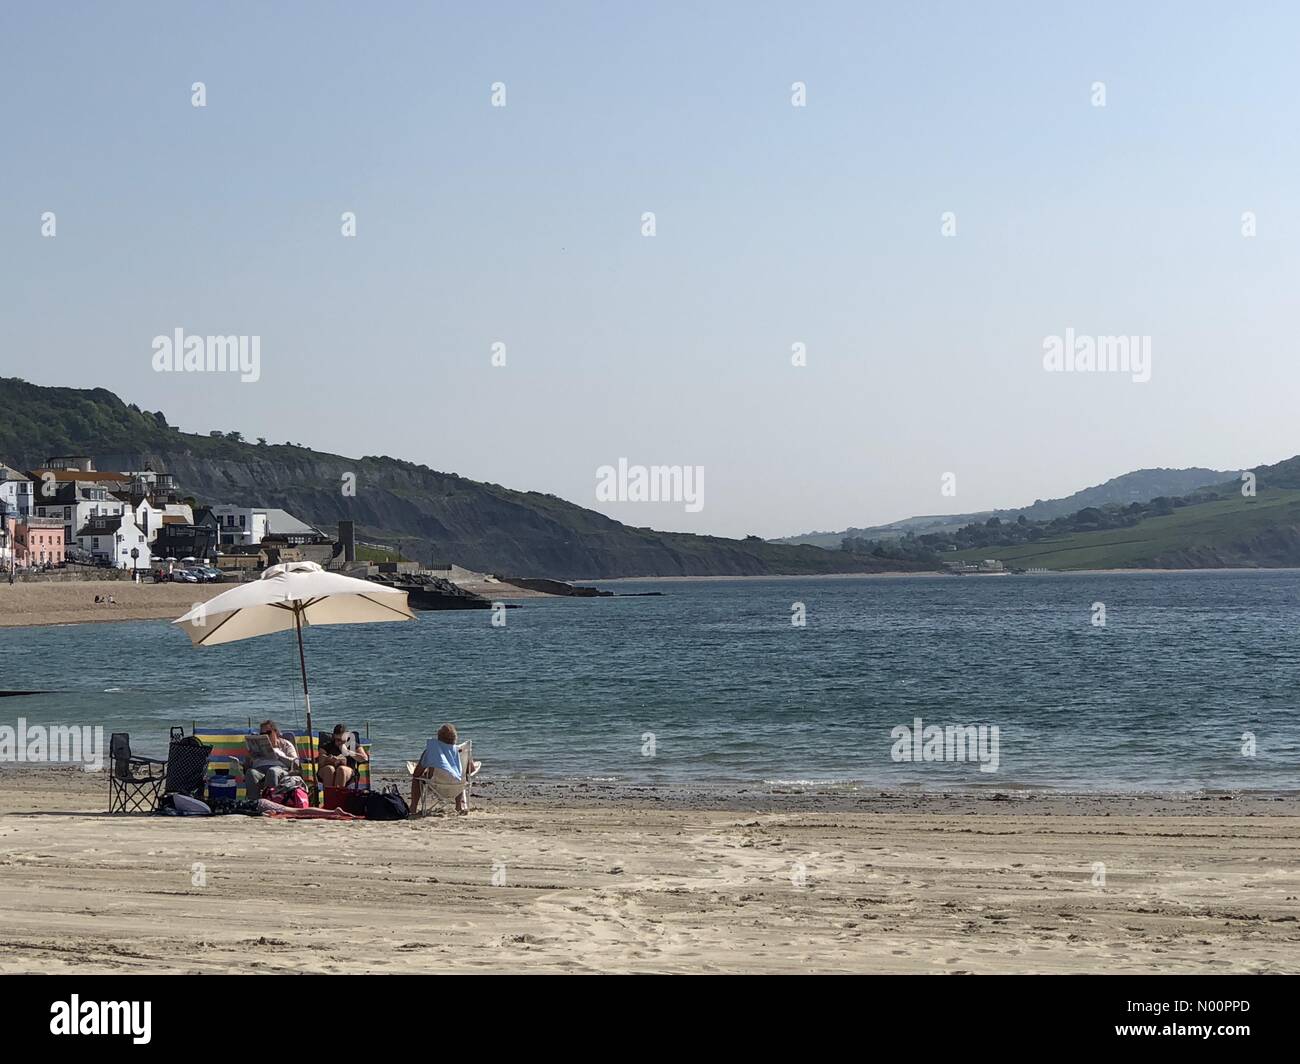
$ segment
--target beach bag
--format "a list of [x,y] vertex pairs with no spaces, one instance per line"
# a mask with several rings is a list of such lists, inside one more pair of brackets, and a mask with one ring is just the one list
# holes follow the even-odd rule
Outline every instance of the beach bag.
[[172,727],[165,772],[164,792],[199,797],[204,792],[207,762],[213,748],[193,736],[184,736],[182,728]]
[[379,792],[363,792],[365,796],[364,816],[367,820],[390,821],[406,819],[410,816],[408,804],[395,787]]
[[329,787],[323,789],[323,796],[322,807],[326,809],[333,809],[338,808],[354,815],[364,816],[366,799],[368,792],[354,787],[339,788]]
[[156,812],[162,815],[183,816],[201,816],[212,815],[212,809],[204,802],[188,795],[180,794],[166,794],[160,800]]

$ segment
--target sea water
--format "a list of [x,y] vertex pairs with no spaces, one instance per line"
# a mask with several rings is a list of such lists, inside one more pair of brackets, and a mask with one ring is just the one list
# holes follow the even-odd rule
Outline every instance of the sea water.
[[[612,582],[620,598],[524,600],[496,626],[490,610],[422,613],[415,622],[308,628],[305,638],[315,726],[322,731],[340,722],[370,733],[378,768],[398,769],[445,720],[472,739],[487,776],[617,780],[633,784],[813,783],[866,788],[1176,792],[1225,789],[1293,790],[1300,786],[1300,572],[1289,571],[938,577],[842,577]],[[42,689],[50,694],[0,699],[0,723],[74,724],[130,733],[135,751],[161,756],[171,725],[244,725],[272,717],[289,730],[302,726],[301,680],[293,633],[200,649],[164,621],[0,630],[0,689]],[[997,728],[997,770],[951,757],[899,759],[896,734],[920,720],[925,728]]]

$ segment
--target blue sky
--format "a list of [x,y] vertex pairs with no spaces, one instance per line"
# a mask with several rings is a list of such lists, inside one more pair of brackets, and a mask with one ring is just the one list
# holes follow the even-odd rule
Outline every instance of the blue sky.
[[[106,387],[188,430],[230,429],[347,454],[389,454],[514,487],[552,492],[634,524],[730,535],[772,535],[1033,502],[1143,466],[1243,467],[1300,453],[1295,423],[1300,131],[1295,54],[1300,16],[1283,4],[916,4],[496,5],[142,4],[0,7],[0,371],[47,384]],[[153,372],[151,339],[174,332],[261,336],[261,380]],[[1152,378],[1043,372],[1043,339],[1065,332],[1151,336]],[[596,503],[596,469],[624,457],[631,463],[702,465],[706,505]],[[357,237],[340,236],[341,212],[357,213]],[[790,106],[792,82],[807,83],[807,107]],[[57,237],[41,236],[43,211],[57,213]],[[491,83],[506,84],[507,107],[490,106]],[[940,496],[942,473],[956,473],[957,497]],[[206,83],[207,107],[191,107],[193,82]],[[1257,236],[1241,236],[1242,212],[1256,213]],[[794,342],[807,344],[808,365],[790,365]],[[640,235],[644,211],[656,213],[656,236]],[[495,341],[506,343],[507,365],[489,363]],[[957,215],[956,236],[940,235],[946,211]],[[1096,81],[1105,82],[1106,107],[1090,102]]]

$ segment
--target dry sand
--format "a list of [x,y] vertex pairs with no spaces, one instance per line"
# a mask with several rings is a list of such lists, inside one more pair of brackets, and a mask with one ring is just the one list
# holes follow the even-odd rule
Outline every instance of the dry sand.
[[[142,583],[118,580],[51,582],[36,581],[11,584],[0,578],[0,627],[92,623],[129,620],[176,619],[193,606],[237,585],[233,582],[212,584]],[[466,587],[493,600],[511,600],[552,597],[542,593],[498,583],[487,583]],[[114,597],[116,604],[94,603],[95,595]]]
[[[551,786],[536,803],[488,797],[468,816],[389,823],[288,822],[238,817],[190,819],[104,815],[105,779],[75,770],[5,766],[0,773],[0,972],[167,972],[655,971],[660,972],[1300,972],[1300,824],[1295,799],[1160,804],[1180,815],[1112,812],[1151,807],[1128,800],[879,799],[880,812],[808,809],[771,794],[753,809],[675,808],[658,795],[586,805],[581,791]],[[1105,864],[1105,885],[1094,882],[1098,862]]]
[[[134,583],[124,580],[50,582],[36,581],[10,584],[0,579],[0,627],[32,625],[73,624],[128,620],[176,619],[193,606],[236,584]],[[114,597],[115,604],[93,602],[97,595]]]

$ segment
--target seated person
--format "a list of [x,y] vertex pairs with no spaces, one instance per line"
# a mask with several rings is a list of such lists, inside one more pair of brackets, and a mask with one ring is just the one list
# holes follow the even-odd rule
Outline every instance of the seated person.
[[298,769],[297,751],[292,741],[284,737],[273,720],[262,721],[259,730],[260,734],[269,738],[270,753],[265,755],[254,755],[248,766],[249,797],[259,797],[264,789],[279,786],[286,775]]
[[[448,791],[456,791],[455,805],[459,814],[468,813],[468,802],[461,770],[460,752],[467,744],[457,744],[458,735],[454,726],[448,723],[441,726],[435,738],[429,740],[420,761],[413,774],[410,807],[416,809],[424,781],[429,780]],[[475,776],[481,766],[480,762],[474,761],[469,764],[468,776]]]
[[318,774],[321,785],[328,788],[346,787],[354,776],[359,762],[368,760],[368,755],[355,743],[355,737],[342,723],[335,726],[330,737],[322,742],[318,762]]

